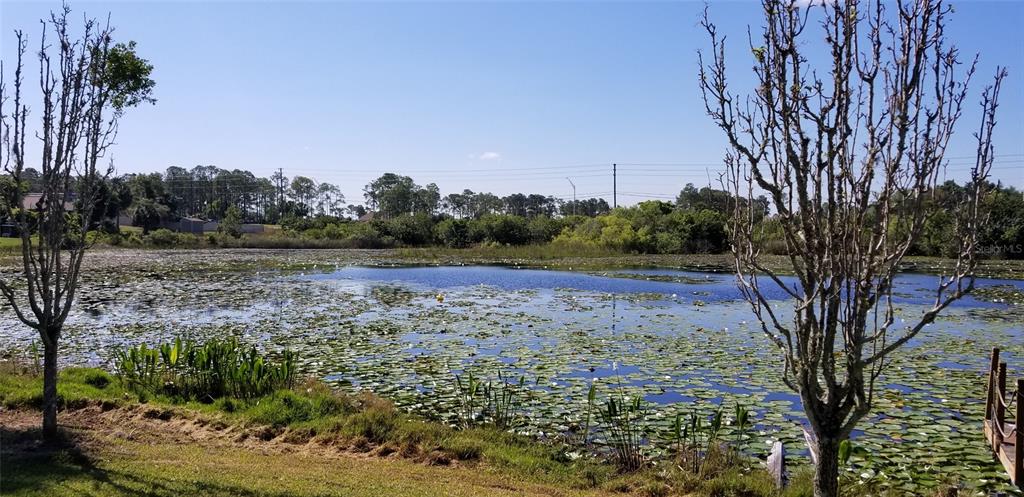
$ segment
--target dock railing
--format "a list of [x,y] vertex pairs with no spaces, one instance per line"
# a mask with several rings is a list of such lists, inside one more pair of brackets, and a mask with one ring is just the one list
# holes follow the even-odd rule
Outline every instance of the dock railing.
[[[984,423],[985,436],[996,458],[1002,463],[1010,477],[1012,483],[1024,490],[1024,378],[1017,379],[1015,391],[1007,392],[1007,366],[1005,362],[1000,362],[1000,349],[993,347],[988,379],[988,390]],[[1007,412],[1016,414],[1011,422],[1007,422]]]

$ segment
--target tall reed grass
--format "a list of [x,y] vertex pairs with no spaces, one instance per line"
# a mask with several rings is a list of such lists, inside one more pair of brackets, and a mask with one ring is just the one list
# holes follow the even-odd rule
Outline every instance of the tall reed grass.
[[470,428],[480,424],[490,424],[502,430],[512,428],[518,420],[524,398],[525,377],[520,376],[518,380],[511,380],[504,372],[498,371],[496,381],[484,381],[474,376],[472,372],[455,376],[457,392],[460,424],[465,428]]

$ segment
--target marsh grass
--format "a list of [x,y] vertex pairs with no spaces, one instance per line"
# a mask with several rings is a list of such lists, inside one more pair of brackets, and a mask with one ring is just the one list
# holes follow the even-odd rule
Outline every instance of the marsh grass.
[[[627,472],[635,471],[643,467],[646,462],[644,451],[645,437],[643,427],[645,412],[642,398],[638,395],[631,397],[627,396],[623,387],[622,380],[618,372],[618,362],[613,362],[612,367],[616,381],[615,387],[603,404],[599,407],[598,412],[603,429],[607,435],[607,442],[612,451],[616,463],[621,470]],[[589,410],[592,406],[594,393],[591,389],[588,393],[588,418]]]
[[596,400],[596,385],[591,381],[587,394],[586,411],[585,409],[584,421],[580,435],[579,443],[585,447],[590,445],[590,439],[591,423]]
[[727,450],[719,445],[719,437],[723,424],[723,409],[719,408],[707,419],[695,412],[691,413],[683,424],[681,417],[677,414],[675,425],[682,425],[681,433],[677,427],[677,432],[680,437],[677,442],[679,450],[680,465],[686,467],[697,475],[703,475],[706,469],[716,456],[720,455]]

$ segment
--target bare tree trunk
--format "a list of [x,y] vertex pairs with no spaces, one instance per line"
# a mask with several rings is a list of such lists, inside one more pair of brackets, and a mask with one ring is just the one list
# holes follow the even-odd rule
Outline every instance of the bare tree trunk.
[[[978,149],[955,221],[958,249],[954,268],[942,276],[928,308],[906,314],[908,322],[898,325],[893,289],[901,261],[920,237],[925,221],[925,202],[933,196],[941,173],[949,162],[945,154],[962,110],[976,62],[960,66],[957,49],[946,40],[946,18],[953,8],[942,0],[804,2],[796,0],[761,0],[765,22],[759,37],[751,32],[746,43],[754,59],[755,87],[745,95],[731,92],[726,67],[725,37],[705,15],[702,24],[711,39],[711,51],[700,53],[700,87],[708,113],[728,138],[725,179],[734,197],[730,234],[739,287],[768,340],[782,353],[782,381],[801,396],[818,451],[814,494],[818,497],[837,496],[839,445],[872,409],[876,385],[898,349],[909,342],[953,302],[972,292],[994,148],[992,142],[999,92],[1007,71],[998,67],[992,84],[983,90],[980,101],[982,122],[974,136]],[[764,264],[765,226],[755,210],[755,195],[763,193],[773,209],[794,275],[790,283]],[[764,289],[766,283],[788,296],[792,319]],[[806,55],[823,49],[832,55],[830,60]],[[825,44],[808,38],[817,32]]]
[[42,432],[44,440],[48,441],[52,441],[56,439],[58,434],[57,419],[58,401],[57,389],[58,369],[57,363],[58,353],[58,343],[55,341],[44,346],[43,391],[43,425]]
[[837,497],[839,493],[838,479],[839,475],[839,445],[842,441],[835,437],[830,437],[826,438],[818,438],[817,447],[818,460],[815,466],[814,485],[814,497]]
[[[29,128],[26,121],[30,109],[23,99],[24,59],[28,45],[24,32],[18,30],[11,99],[4,66],[0,62],[0,167],[13,188],[0,199],[0,210],[8,219],[14,219],[21,236],[21,286],[7,276],[0,277],[0,295],[21,322],[39,332],[44,349],[43,438],[52,442],[57,436],[58,341],[64,324],[75,301],[85,252],[88,247],[88,227],[100,197],[99,185],[113,173],[112,163],[104,169],[99,164],[115,141],[118,120],[125,108],[154,100],[149,96],[154,84],[148,77],[153,67],[135,55],[134,44],[112,44],[112,27],[85,17],[82,37],[76,39],[69,24],[70,8],[66,4],[44,21],[38,53],[40,90],[43,103],[39,112],[43,121],[39,130]],[[26,206],[26,163],[37,158],[26,152],[26,138],[31,136],[41,143],[40,156],[39,200]],[[56,35],[56,42],[47,41],[48,30]]]

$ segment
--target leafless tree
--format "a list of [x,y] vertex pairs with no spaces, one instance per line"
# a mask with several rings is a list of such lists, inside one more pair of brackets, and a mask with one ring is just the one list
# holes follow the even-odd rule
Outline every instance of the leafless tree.
[[[1006,74],[1001,68],[981,97],[982,123],[976,134],[977,154],[967,195],[957,213],[959,252],[950,274],[940,277],[931,305],[905,328],[894,326],[893,283],[901,261],[921,231],[926,211],[922,207],[945,165],[944,155],[965,101],[975,63],[960,67],[957,49],[947,43],[945,28],[950,8],[939,0],[899,1],[888,12],[881,2],[762,0],[765,23],[759,36],[747,36],[756,87],[747,96],[735,94],[727,82],[725,40],[705,13],[702,24],[710,36],[713,52],[701,55],[700,82],[707,111],[729,140],[727,183],[737,198],[753,199],[755,194],[766,193],[780,222],[794,278],[788,281],[764,264],[760,248],[763,236],[747,202],[737,202],[730,229],[739,285],[767,337],[783,353],[783,381],[800,396],[810,426],[812,453],[816,455],[815,496],[828,497],[838,495],[838,448],[871,409],[876,383],[895,351],[912,339],[948,305],[973,290],[979,225],[984,220],[981,201],[992,162],[992,136],[1000,86]],[[764,284],[780,287],[792,302],[792,313],[767,299]],[[811,41],[812,32],[823,36],[824,43]]]
[[[14,221],[21,238],[20,278],[0,278],[0,291],[21,321],[39,332],[44,351],[43,436],[48,439],[56,437],[58,344],[66,320],[74,302],[87,244],[86,232],[101,190],[100,184],[112,171],[112,164],[100,164],[113,142],[123,109],[151,99],[152,80],[148,78],[152,66],[134,55],[134,44],[113,44],[111,26],[85,19],[80,38],[73,34],[69,21],[70,9],[66,6],[42,24],[37,60],[39,64],[40,122],[37,128],[28,125],[29,107],[25,101],[24,57],[29,43],[23,31],[15,31],[17,43],[11,97],[5,71],[0,66],[0,151],[5,179],[1,213]],[[22,175],[31,160],[41,172],[41,191],[28,197]],[[33,135],[39,152],[27,153],[29,137]],[[52,33],[57,40],[52,45],[47,36]]]

